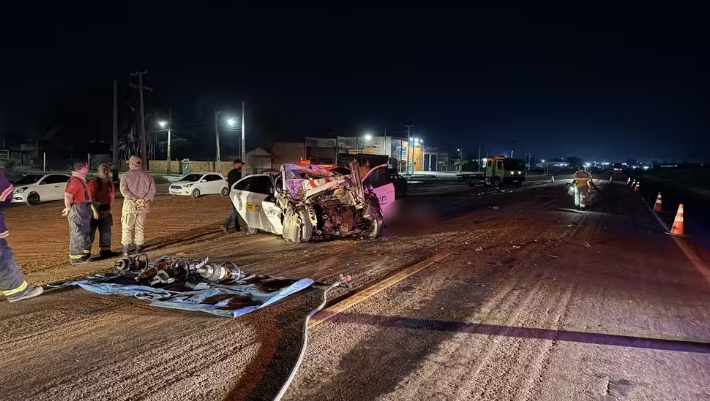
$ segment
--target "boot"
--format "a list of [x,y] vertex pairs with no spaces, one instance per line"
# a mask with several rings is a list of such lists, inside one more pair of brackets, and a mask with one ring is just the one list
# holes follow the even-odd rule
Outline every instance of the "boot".
[[90,258],[89,257],[85,257],[83,258],[70,260],[70,264],[73,265],[81,265],[86,264],[90,262]]
[[25,290],[17,294],[12,295],[8,297],[8,302],[16,302],[32,298],[40,295],[44,292],[42,287],[36,287],[28,286]]
[[122,255],[125,257],[127,257],[129,253],[129,245],[127,244],[123,244],[122,247]]
[[101,250],[100,253],[100,258],[104,259],[107,258],[111,258],[117,256],[117,253],[110,250]]
[[142,245],[136,245],[135,250],[135,254],[140,254],[142,249]]

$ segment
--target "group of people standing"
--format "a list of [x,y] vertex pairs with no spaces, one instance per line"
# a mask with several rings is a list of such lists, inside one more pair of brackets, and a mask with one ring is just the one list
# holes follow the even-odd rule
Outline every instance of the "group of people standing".
[[[88,263],[91,258],[91,248],[98,229],[99,237],[100,259],[117,255],[111,249],[111,229],[114,221],[111,212],[116,197],[114,184],[110,178],[110,167],[106,164],[100,165],[97,171],[97,177],[87,182],[86,178],[89,172],[89,165],[83,161],[74,164],[72,174],[65,188],[63,216],[67,217],[69,226],[69,262],[74,265]],[[140,253],[145,240],[144,230],[148,211],[156,193],[155,183],[152,176],[142,168],[140,157],[132,156],[129,160],[129,169],[120,179],[120,191],[124,199],[121,218],[122,228],[122,249],[124,257],[129,254],[131,245],[135,244],[135,252]],[[43,292],[42,287],[35,287],[28,285],[16,264],[5,239],[10,235],[0,212],[0,293],[6,297],[10,303],[38,296]],[[0,169],[0,208],[11,204],[14,188]]]
[[[70,236],[70,263],[75,264],[87,263],[91,256],[91,249],[97,229],[99,231],[100,259],[117,255],[111,251],[111,230],[113,219],[111,212],[115,199],[115,188],[113,182],[109,179],[110,167],[104,164],[99,167],[96,178],[86,182],[89,166],[85,163],[75,163],[71,178],[67,184],[64,198],[65,208],[61,215],[68,217]],[[125,257],[129,254],[131,245],[135,244],[135,254],[140,252],[145,240],[144,229],[148,211],[156,193],[156,189],[153,177],[143,169],[140,157],[132,156],[129,160],[129,171],[125,172],[120,181],[120,191],[124,199],[121,218],[122,228],[122,252]]]

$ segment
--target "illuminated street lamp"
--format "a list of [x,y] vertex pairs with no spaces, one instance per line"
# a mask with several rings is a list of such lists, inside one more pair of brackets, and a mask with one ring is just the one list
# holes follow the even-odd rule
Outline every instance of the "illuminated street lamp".
[[[216,146],[216,161],[215,170],[220,173],[220,164],[221,160],[220,153],[220,147],[219,136],[220,132],[219,115],[224,111],[215,111],[215,124]],[[230,128],[236,126],[236,120],[233,118],[229,118],[225,121]]]
[[[171,127],[168,121],[162,120],[157,122],[161,129],[165,129],[167,126],[167,167],[166,171],[169,175],[171,171],[170,165],[171,159]],[[169,113],[169,121],[171,117],[171,113]]]
[[364,136],[365,141],[370,141],[372,139],[372,135],[370,133],[366,133]]

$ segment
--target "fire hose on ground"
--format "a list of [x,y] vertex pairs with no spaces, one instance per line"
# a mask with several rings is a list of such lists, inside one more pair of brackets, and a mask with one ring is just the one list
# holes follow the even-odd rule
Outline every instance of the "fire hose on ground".
[[323,300],[319,306],[309,312],[304,322],[304,334],[300,352],[297,360],[288,378],[273,401],[280,401],[289,387],[295,377],[304,357],[307,346],[308,336],[308,327],[310,319],[326,305],[328,292],[339,287],[352,288],[350,283],[351,279],[350,275],[344,277],[341,273],[338,280],[329,286],[323,293]]

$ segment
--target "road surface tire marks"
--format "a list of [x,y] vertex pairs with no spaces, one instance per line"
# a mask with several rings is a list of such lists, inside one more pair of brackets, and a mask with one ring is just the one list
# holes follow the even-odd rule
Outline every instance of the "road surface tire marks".
[[[494,333],[490,334],[483,340],[472,343],[470,336],[462,336],[457,343],[444,344],[442,348],[446,356],[436,358],[451,360],[456,369],[448,367],[431,368],[423,367],[421,371],[430,372],[429,378],[417,378],[416,382],[424,384],[431,382],[430,378],[436,374],[436,382],[445,387],[457,389],[453,399],[506,399],[506,396],[521,399],[526,399],[531,383],[539,377],[542,361],[553,345],[554,339],[529,341],[513,335],[519,327],[542,327],[556,328],[572,295],[574,285],[562,284],[562,280],[556,280],[558,264],[540,257],[531,262],[521,257],[511,270],[510,275],[502,278],[495,296],[470,320],[496,324],[501,327]],[[397,394],[398,399],[425,399],[433,394],[427,394],[426,386],[416,388],[412,386]],[[511,369],[526,371],[527,375],[523,377],[512,374]],[[559,285],[567,285],[561,297],[554,297],[560,293],[555,288]],[[544,248],[535,250],[526,256],[549,252]],[[538,264],[546,265],[543,269],[531,267]],[[531,309],[545,312],[530,314]],[[532,288],[526,288],[527,283],[535,283]],[[471,383],[475,383],[472,390]]]
[[[349,373],[343,372],[331,380],[328,380],[325,384],[318,386],[318,382],[323,382],[322,377],[317,379],[315,378],[308,379],[308,373],[304,373],[306,383],[302,386],[294,384],[294,387],[303,388],[313,384],[315,387],[312,391],[304,390],[302,392],[288,393],[289,399],[373,399],[377,398],[375,394],[383,395],[389,392],[382,388],[373,388],[369,391],[349,381],[369,380],[367,379],[349,378]],[[437,399],[434,394],[428,394],[421,398],[413,397],[417,390],[414,383],[420,383],[423,385],[427,382],[426,378],[422,376],[423,372],[433,373],[432,370],[426,368],[418,369],[419,362],[415,365],[409,367],[414,370],[412,376],[401,382],[407,383],[407,387],[402,387],[397,391],[406,391],[403,393],[396,392],[390,395],[396,399]],[[510,238],[513,232],[520,232],[523,222],[497,221],[495,225],[508,228],[490,230],[488,232],[499,233],[500,236],[493,235],[481,244],[492,250],[496,254],[500,254],[501,258],[508,253],[501,247],[492,246],[504,238]],[[466,287],[472,284],[470,280],[454,279],[450,277],[437,277],[435,281],[438,285],[438,288],[425,291],[432,295],[433,299],[429,302],[437,302],[436,298],[445,299],[450,285],[463,285]],[[471,367],[467,361],[462,361],[458,367],[455,362],[451,362],[454,359],[444,357],[440,359],[436,357],[438,359],[430,362],[434,371],[441,369],[446,371],[446,377],[457,374],[453,371],[457,368],[462,372],[466,372],[470,371]],[[502,291],[499,297],[488,304],[498,305],[505,300],[507,304],[521,303],[520,297],[518,292],[514,291],[515,286],[518,281],[512,282],[508,280],[509,286],[506,291]],[[473,250],[474,246],[466,247],[458,257],[452,256],[457,261],[464,260],[462,261],[481,259],[481,254],[477,253]],[[432,349],[437,347],[438,341],[420,347],[425,352],[417,357],[420,358],[430,354],[437,355]],[[452,336],[456,338],[461,338],[458,347],[470,347],[469,335],[448,335],[444,337]],[[379,372],[381,373],[369,373],[364,375],[371,381],[380,381],[380,376],[392,375],[392,372]],[[377,345],[376,334],[374,339],[363,338],[360,340],[373,345],[369,346],[360,344],[354,344],[355,348],[370,347]],[[319,361],[308,360],[304,365],[312,366],[315,365],[327,365],[329,364],[321,359],[319,354]],[[458,265],[459,262],[447,263],[445,267],[438,268],[437,271],[445,271],[449,269],[454,269],[454,265]],[[506,273],[497,272],[509,279],[507,269],[514,270],[519,263],[507,266]],[[358,371],[368,371],[375,368],[377,372],[384,368],[376,366],[370,366],[369,369],[359,368]],[[315,336],[319,336],[326,330],[339,329],[331,325],[328,329],[318,330]],[[517,253],[518,259],[523,259],[526,255],[525,251]],[[354,333],[348,337],[348,343],[353,343],[355,337]],[[409,305],[403,305],[400,300],[396,309],[398,310],[402,307],[406,308]],[[495,308],[483,306],[480,309],[492,311]],[[385,314],[393,313],[396,311],[385,308]],[[397,382],[393,385],[385,385],[385,387],[392,386],[391,390],[395,390],[397,386]],[[473,266],[464,263],[464,268],[470,270]],[[366,386],[376,387],[376,383],[362,384]],[[402,340],[406,341],[405,338],[411,334],[403,333]],[[452,364],[444,363],[445,367],[442,367],[442,360],[448,361]],[[348,365],[342,361],[339,361],[340,366]],[[361,358],[351,358],[354,359],[368,359],[364,356]],[[441,339],[441,344],[445,344],[445,339]],[[345,348],[350,349],[350,345],[344,345]],[[454,349],[452,353],[458,352],[458,349]],[[545,236],[540,232],[540,238]],[[382,358],[382,356],[376,357],[374,355],[370,357]],[[419,308],[418,315],[423,309]],[[402,284],[398,287],[405,286],[407,284]],[[536,245],[531,245],[531,250]],[[342,378],[338,379],[341,375],[345,375]],[[346,360],[351,357],[345,356]],[[445,380],[445,378],[436,378],[438,379]],[[397,341],[386,341],[389,343]],[[343,319],[348,319],[346,315]],[[383,365],[386,361],[382,360]],[[350,389],[351,393],[346,390]],[[386,294],[382,296],[386,298]],[[411,343],[408,348],[412,346]],[[371,376],[377,376],[377,378]]]
[[[274,360],[279,362],[277,366],[273,366],[266,372],[253,393],[246,399],[251,400],[269,400],[273,398],[280,386],[285,380],[297,356],[298,345],[301,341],[303,320],[299,320],[288,326],[281,325],[280,335],[282,339],[279,345],[279,350],[272,356]],[[423,248],[432,251],[444,243],[446,248],[467,247],[466,243],[477,244],[479,239],[493,232],[498,239],[510,234],[511,228],[504,226],[500,221],[490,221],[481,224],[471,223],[476,226],[475,230],[463,233],[459,232],[454,238],[448,235],[442,238],[441,234],[420,238],[411,238],[401,239],[416,248]],[[373,274],[385,277],[391,270],[375,273],[371,272],[369,267],[367,274],[367,281],[365,282],[354,279],[355,288],[361,287],[374,281]],[[241,398],[228,398],[232,400]],[[305,316],[305,312],[300,316]],[[337,296],[336,292],[333,298]]]

